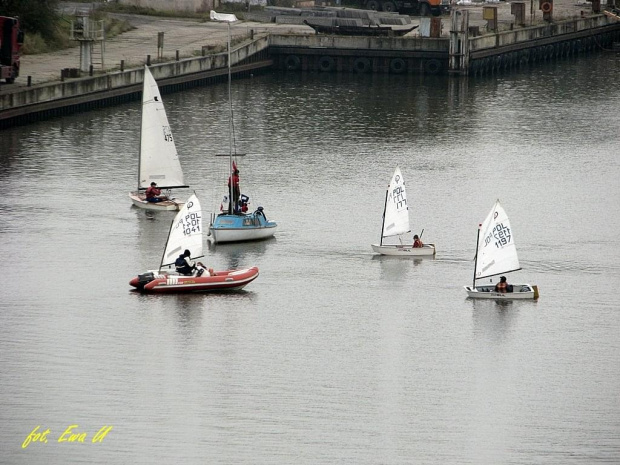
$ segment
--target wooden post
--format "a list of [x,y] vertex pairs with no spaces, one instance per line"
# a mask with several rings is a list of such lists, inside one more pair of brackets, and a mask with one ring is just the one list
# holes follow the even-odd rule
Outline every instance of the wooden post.
[[517,25],[522,27],[525,26],[525,2],[516,2],[511,4],[511,12],[515,17],[515,22]]
[[158,59],[162,59],[163,57],[164,37],[164,32],[158,32],[158,45],[157,43],[158,51]]

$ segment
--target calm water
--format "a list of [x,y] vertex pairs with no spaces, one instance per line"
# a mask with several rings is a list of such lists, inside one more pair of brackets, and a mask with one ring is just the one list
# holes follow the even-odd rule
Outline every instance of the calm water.
[[[0,462],[10,464],[120,463],[323,464],[567,464],[620,463],[620,308],[617,289],[620,279],[620,95],[616,85],[620,59],[610,54],[497,78],[473,81],[396,76],[273,75],[233,83],[237,147],[248,154],[240,161],[242,189],[280,225],[275,239],[261,243],[207,247],[205,261],[216,268],[258,265],[262,275],[240,294],[145,296],[130,291],[129,278],[159,263],[172,214],[148,215],[131,207],[126,193],[136,185],[139,102],[1,132],[0,250],[3,255],[0,317]],[[227,152],[226,87],[217,86],[163,96],[187,178],[209,212],[218,206],[225,187],[225,159],[214,155]],[[462,286],[471,283],[477,226],[499,197],[511,219],[523,269],[510,278],[539,284],[540,301],[505,303],[468,301]],[[413,230],[438,246],[437,258],[412,261],[373,256],[369,245],[379,239],[386,184],[398,164],[406,177]],[[37,425],[49,430],[47,443],[21,444]],[[57,442],[68,426],[87,435],[84,443]],[[99,443],[92,444],[93,435],[105,425],[114,427]]]

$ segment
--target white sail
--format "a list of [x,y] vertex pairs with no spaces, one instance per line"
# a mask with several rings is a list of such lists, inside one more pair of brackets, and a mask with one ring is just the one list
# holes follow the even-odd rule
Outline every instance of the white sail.
[[498,200],[487,217],[481,225],[479,231],[477,255],[475,275],[475,279],[479,279],[513,271],[520,269],[513,233],[509,220],[504,210]]
[[192,259],[203,255],[202,216],[202,212],[200,202],[194,193],[185,203],[181,210],[176,215],[171,227],[166,247],[162,259],[162,266],[173,264],[180,254],[186,249],[190,250]]
[[172,134],[158,86],[147,66],[145,65],[143,91],[139,173],[139,188],[148,188],[151,182],[156,182],[159,188],[186,187],[184,181],[183,174]]
[[394,236],[410,232],[409,220],[409,216],[405,186],[405,183],[399,167],[397,167],[389,184],[386,199],[385,211],[382,237]]

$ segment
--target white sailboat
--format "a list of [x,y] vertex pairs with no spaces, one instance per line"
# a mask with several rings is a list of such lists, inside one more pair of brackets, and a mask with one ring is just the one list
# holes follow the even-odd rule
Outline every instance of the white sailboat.
[[160,264],[158,269],[142,273],[130,280],[130,285],[144,292],[165,293],[223,291],[237,290],[241,289],[258,277],[259,271],[257,267],[236,270],[218,271],[211,274],[203,268],[199,271],[197,270],[191,275],[180,275],[174,267],[176,259],[186,250],[190,251],[192,260],[203,256],[203,244],[202,211],[199,200],[194,193],[185,203],[172,222]]
[[149,210],[179,210],[184,202],[173,199],[168,191],[168,200],[157,202],[150,202],[146,200],[145,191],[154,181],[159,189],[169,190],[175,188],[185,188],[190,187],[185,184],[182,170],[172,134],[158,86],[149,69],[146,65],[144,71],[141,126],[138,171],[138,185],[136,191],[130,192],[129,196],[135,206]]
[[398,236],[400,241],[402,235],[410,232],[409,213],[405,186],[405,182],[399,167],[397,167],[392,177],[387,189],[384,209],[382,229],[380,239],[380,243],[371,245],[373,251],[385,255],[407,257],[434,256],[436,252],[434,244],[425,244],[421,247],[413,247],[413,242],[409,245],[398,244],[383,244],[383,239],[387,237]]
[[497,201],[484,221],[479,225],[472,286],[464,286],[470,298],[504,300],[537,299],[539,294],[537,285],[526,284],[512,284],[508,283],[505,291],[498,291],[493,283],[477,285],[476,281],[482,279],[509,273],[521,269],[519,262],[512,229],[506,213],[498,200]]
[[253,241],[272,237],[276,231],[277,223],[267,219],[263,207],[259,206],[254,212],[243,211],[247,207],[229,200],[235,199],[240,192],[234,192],[233,173],[237,168],[232,156],[237,152],[234,148],[234,136],[231,88],[231,41],[230,24],[238,20],[234,14],[223,14],[211,11],[210,18],[215,21],[226,22],[228,26],[228,94],[230,111],[229,116],[229,187],[226,199],[227,205],[223,205],[221,213],[212,215],[209,230],[209,239],[215,243]]

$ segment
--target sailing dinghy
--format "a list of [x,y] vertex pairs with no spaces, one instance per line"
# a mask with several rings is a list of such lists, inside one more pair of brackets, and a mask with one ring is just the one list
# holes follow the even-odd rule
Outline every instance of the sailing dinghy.
[[[407,257],[434,256],[436,252],[434,244],[424,244],[423,247],[413,247],[413,240],[410,245],[403,245],[400,236],[411,231],[409,221],[409,213],[404,179],[399,167],[397,167],[392,177],[387,189],[384,209],[382,230],[379,244],[371,244],[373,251],[383,255]],[[400,244],[384,244],[382,239],[393,236],[399,236]]]
[[229,291],[241,289],[258,277],[259,271],[257,267],[235,270],[217,271],[212,275],[206,270],[200,268],[191,276],[182,275],[173,270],[176,258],[186,250],[190,250],[192,259],[199,258],[203,255],[202,212],[199,200],[195,194],[189,198],[175,217],[171,226],[159,269],[146,272],[131,279],[130,285],[144,292],[159,293],[203,292],[214,291]]
[[473,281],[472,286],[464,286],[469,298],[484,299],[507,300],[536,299],[539,297],[538,286],[529,284],[509,284],[506,292],[496,292],[496,284],[476,284],[477,280],[509,273],[521,269],[518,258],[512,229],[508,218],[498,199],[483,223],[479,225],[476,250]]
[[215,21],[227,22],[228,28],[228,88],[229,110],[229,181],[228,194],[225,198],[227,204],[222,206],[221,213],[211,215],[208,238],[214,243],[239,242],[266,239],[272,237],[276,231],[277,223],[267,219],[263,207],[259,206],[255,211],[251,212],[242,211],[245,207],[237,201],[237,197],[249,199],[245,196],[235,195],[232,179],[237,166],[232,156],[236,154],[234,139],[234,127],[231,91],[231,42],[230,23],[238,20],[234,14],[223,14],[211,11],[210,18]]
[[130,192],[129,196],[135,206],[149,210],[168,210],[175,211],[180,209],[183,203],[172,198],[169,192],[166,196],[170,199],[155,203],[146,201],[145,191],[153,181],[158,184],[157,188],[169,191],[174,188],[188,188],[184,181],[183,174],[172,134],[158,86],[149,69],[145,65],[143,85],[141,127],[138,172],[138,185],[136,191]]

